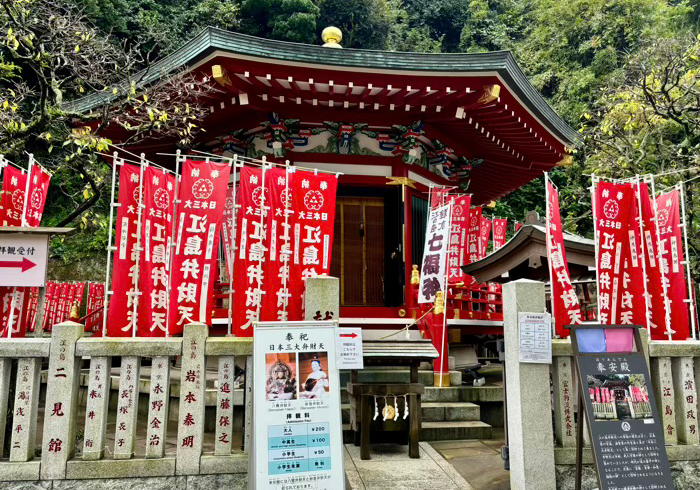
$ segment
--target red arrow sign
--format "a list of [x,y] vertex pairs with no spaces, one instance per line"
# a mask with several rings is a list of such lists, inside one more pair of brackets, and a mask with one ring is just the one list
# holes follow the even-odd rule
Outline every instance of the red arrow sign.
[[339,334],[340,337],[356,338],[358,335],[354,333],[350,333],[352,334]]
[[24,272],[36,266],[36,264],[25,257],[24,257],[19,261],[0,261],[0,268],[21,268],[21,272]]

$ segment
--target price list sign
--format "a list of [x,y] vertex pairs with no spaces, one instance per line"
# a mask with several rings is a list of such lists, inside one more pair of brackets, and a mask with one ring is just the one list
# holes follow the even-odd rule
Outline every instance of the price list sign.
[[[600,488],[602,490],[674,490],[663,434],[646,360],[640,350],[641,343],[637,327],[621,326],[586,325],[582,326],[572,326],[572,345],[576,361],[580,390],[580,402],[585,408]],[[577,443],[577,471],[581,470],[582,429],[578,426]],[[580,477],[576,483],[580,489]]]
[[252,488],[263,490],[343,490],[345,481],[344,475],[340,402],[340,380],[336,360],[337,323],[333,322],[261,322],[255,324],[254,347],[254,407],[253,476]]

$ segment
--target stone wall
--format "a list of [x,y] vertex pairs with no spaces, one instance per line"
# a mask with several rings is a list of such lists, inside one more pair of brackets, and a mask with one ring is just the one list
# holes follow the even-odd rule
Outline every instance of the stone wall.
[[245,490],[247,486],[247,474],[219,474],[217,475],[175,476],[171,477],[149,478],[90,479],[86,480],[63,480],[0,482],[0,487],[4,490],[112,490],[116,489],[123,490],[206,490],[221,489],[232,490]]

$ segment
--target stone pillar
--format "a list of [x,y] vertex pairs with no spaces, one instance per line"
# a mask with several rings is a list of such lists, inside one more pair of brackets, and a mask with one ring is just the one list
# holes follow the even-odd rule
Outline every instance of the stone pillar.
[[41,475],[42,480],[64,479],[66,475],[66,465],[68,460],[73,457],[75,450],[75,433],[78,407],[77,402],[80,360],[75,354],[76,341],[83,336],[84,328],[82,324],[68,321],[54,326],[52,334],[49,362],[42,446]]
[[134,455],[138,413],[139,383],[141,358],[136,356],[123,356],[121,361],[119,390],[117,400],[117,414],[115,434],[114,459],[131,459]]
[[304,298],[305,310],[305,321],[324,320],[339,320],[339,279],[334,277],[326,276],[319,276],[305,279],[305,294]]
[[[251,436],[253,428],[253,385],[254,379],[253,360],[253,356],[249,354],[246,359],[244,394],[245,405],[244,410],[244,427],[243,450],[250,453],[251,447]],[[250,458],[252,462],[253,455],[249,454]]]
[[679,442],[687,444],[698,444],[698,419],[695,380],[694,363],[692,357],[679,357],[677,358],[672,358],[672,369],[674,385],[676,416],[677,438]]
[[511,490],[556,490],[556,485],[552,421],[549,415],[551,413],[549,364],[519,363],[520,350],[518,312],[545,313],[545,292],[543,283],[529,280],[519,280],[505,284],[503,288],[506,371],[505,388],[507,392],[508,436],[509,445]]
[[675,413],[676,409],[675,404],[671,357],[651,357],[651,375],[655,391],[658,409],[661,418],[661,422],[665,437],[665,441],[667,445],[677,445],[677,437]]
[[150,384],[150,395],[148,409],[146,451],[145,458],[162,458],[165,453],[165,449],[168,418],[168,413],[170,394],[170,360],[168,356],[152,357],[151,377]]
[[180,388],[178,430],[176,461],[176,475],[199,475],[200,461],[203,447],[206,379],[206,369],[205,346],[208,333],[208,326],[203,323],[190,323],[184,327],[183,337]]
[[24,462],[33,459],[35,451],[40,379],[41,358],[21,358],[18,362],[13,421],[10,462]]
[[4,457],[3,451],[8,408],[9,408],[9,399],[10,377],[12,364],[12,360],[8,358],[0,358],[0,457]]
[[112,357],[92,357],[90,361],[90,368],[86,408],[85,429],[83,452],[83,460],[99,460],[103,458],[106,441],[106,430],[111,382],[111,373]]
[[234,356],[220,356],[218,362],[218,378],[215,439],[215,455],[230,455],[231,453],[233,430],[233,391],[234,371],[235,361]]
[[557,443],[563,447],[576,447],[576,427],[574,415],[574,406],[577,400],[577,396],[576,387],[573,381],[573,372],[572,368],[573,361],[573,357],[554,357],[552,367],[553,389],[554,417],[554,429]]

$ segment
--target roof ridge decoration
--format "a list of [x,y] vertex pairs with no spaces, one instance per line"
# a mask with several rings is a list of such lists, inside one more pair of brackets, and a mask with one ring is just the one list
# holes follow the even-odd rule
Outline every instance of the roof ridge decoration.
[[[510,51],[496,51],[484,53],[413,53],[350,49],[327,49],[321,46],[265,39],[211,27],[207,27],[178,49],[134,77],[141,80],[144,85],[154,83],[164,75],[185,67],[193,66],[209,55],[219,51],[256,58],[308,64],[322,68],[343,67],[368,68],[379,71],[411,73],[418,74],[422,72],[469,73],[496,73],[514,96],[556,137],[569,146],[577,144],[578,135],[548,104],[537,90],[533,87],[519,67]],[[111,102],[116,97],[111,93],[96,93],[64,104],[64,109],[69,112],[84,113]],[[120,85],[126,91],[129,84],[126,80]]]

